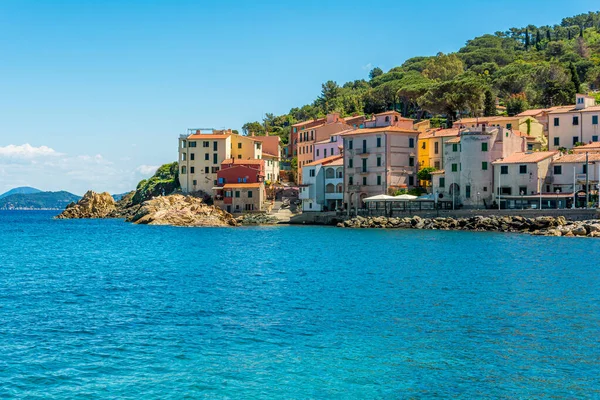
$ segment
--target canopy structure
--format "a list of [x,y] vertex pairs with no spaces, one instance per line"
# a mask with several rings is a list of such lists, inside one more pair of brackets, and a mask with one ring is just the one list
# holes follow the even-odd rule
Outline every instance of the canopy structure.
[[409,201],[416,200],[417,198],[417,196],[405,194],[404,194],[397,196],[393,197],[394,201]]
[[398,201],[397,197],[381,194],[383,195],[378,195],[366,198],[362,201],[367,202],[387,202]]

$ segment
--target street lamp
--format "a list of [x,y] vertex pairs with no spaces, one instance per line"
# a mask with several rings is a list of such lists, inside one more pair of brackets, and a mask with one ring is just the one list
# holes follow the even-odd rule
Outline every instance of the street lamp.
[[480,202],[480,196],[481,194],[478,190],[477,195],[477,208],[480,209],[479,200]]
[[558,196],[560,192],[559,188],[558,190],[557,188],[555,192],[556,194],[557,195],[555,200],[556,202],[556,206],[557,210],[559,207],[559,203]]

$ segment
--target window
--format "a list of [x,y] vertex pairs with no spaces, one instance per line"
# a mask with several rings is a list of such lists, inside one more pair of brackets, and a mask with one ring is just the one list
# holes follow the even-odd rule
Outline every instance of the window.
[[213,164],[218,164],[218,155],[219,154],[215,153],[213,155]]
[[182,166],[181,169],[181,174],[185,174],[187,173],[187,169],[186,166]]
[[562,173],[562,166],[560,165],[556,165],[553,167],[553,171],[554,175],[561,175]]
[[348,143],[348,149],[351,150],[353,149],[353,140],[349,140]]
[[367,160],[368,159],[364,158],[362,160],[362,172],[367,172]]
[[409,148],[413,148],[415,147],[415,143],[413,142],[415,142],[414,138],[409,138]]
[[237,148],[240,149],[242,149],[242,143],[241,142],[237,144]]
[[182,159],[182,161],[186,161],[186,153],[182,153],[181,161]]
[[349,185],[353,185],[353,176],[349,176],[348,179],[348,183]]
[[196,147],[196,143],[194,140],[193,142],[189,142],[188,145],[190,147],[194,148]]
[[452,150],[453,152],[457,152],[458,150],[458,144],[452,144]]
[[560,138],[558,137],[556,137],[552,140],[554,140],[554,146],[559,146],[560,144]]
[[209,160],[210,158],[210,157],[209,153],[205,153],[205,160]]
[[364,140],[362,142],[362,152],[365,153],[367,152],[367,142],[368,141]]
[[487,152],[488,150],[488,144],[487,142],[483,142],[482,144],[481,142],[481,151],[483,152]]
[[522,174],[526,174],[527,172],[527,165],[520,165],[519,168],[519,173]]
[[208,174],[210,170],[210,168],[209,167],[205,167],[204,173]]
[[439,154],[439,142],[435,142],[434,145],[434,154]]
[[293,129],[293,133],[297,133],[297,127],[294,127]]
[[211,171],[213,174],[218,172],[220,168],[218,167],[213,167],[215,166],[211,167]]
[[409,176],[408,182],[409,186],[414,186],[414,176],[410,175],[412,176]]
[[483,163],[482,161],[482,170],[487,170],[488,168],[488,163],[484,161]]
[[577,98],[577,104],[582,104],[584,103],[584,99],[582,97],[578,97],[580,98]]
[[195,167],[191,166],[193,167],[190,167],[190,173],[193,174],[195,173]]
[[348,166],[349,168],[353,168],[353,160],[351,157],[348,161]]
[[377,156],[377,167],[380,167],[381,165],[381,156]]
[[572,139],[572,143],[574,146],[577,142],[578,144],[579,138],[578,136],[577,136],[573,136]]
[[487,186],[485,187],[483,187],[483,191],[486,192],[487,192],[488,189]]
[[511,130],[512,128],[512,124],[511,123],[507,123],[506,126],[507,129]]
[[385,118],[385,122],[389,122],[390,121],[389,116],[386,116]]
[[573,116],[573,125],[579,125],[579,117],[577,116]]
[[250,189],[250,191],[248,191],[248,198],[252,198],[253,197],[253,193]]
[[587,173],[587,166],[588,165],[584,164],[582,166],[582,172],[583,174]]
[[197,180],[193,180],[192,182],[193,186],[196,186],[197,184]]
[[414,157],[409,157],[409,166],[414,167],[415,164]]
[[367,185],[367,177],[363,177],[362,179],[362,183],[363,185]]
[[533,144],[527,144],[527,149],[528,151],[532,151],[533,149]]
[[218,143],[219,142],[215,141],[213,143],[213,151],[217,151],[218,149]]
[[508,173],[508,166],[501,166],[501,168],[500,173],[504,175],[507,175]]
[[382,182],[381,175],[377,175],[377,185],[381,185]]
[[315,177],[315,169],[313,168],[309,170],[309,176],[311,177]]
[[203,146],[204,148],[208,148],[210,145],[209,141],[203,141]]
[[235,197],[238,198],[240,197],[240,191],[235,191]]
[[195,160],[195,154],[194,153],[190,153],[190,160],[193,160],[191,161]]
[[426,149],[426,141],[423,141],[422,144],[421,148],[424,150]]
[[555,116],[554,121],[553,123],[555,127],[558,127],[560,123],[560,120],[557,116],[556,118]]
[[439,180],[439,186],[440,188],[444,188],[445,186],[445,179],[444,177],[440,177]]
[[318,158],[320,154],[320,150],[319,152],[320,149],[316,149],[316,155]]
[[592,137],[592,141],[594,142],[598,142],[598,137],[599,136],[595,135],[593,136]]
[[181,142],[182,148],[186,148],[186,141],[185,140]]
[[[325,147],[324,152],[324,157],[327,157],[327,150]],[[317,157],[318,155],[318,149],[317,151]],[[332,156],[333,154],[333,149],[332,151]]]
[[594,125],[598,125],[598,115],[594,115],[593,117],[592,115],[592,124]]
[[453,172],[457,172],[458,170],[458,165],[454,163],[453,165],[452,163],[451,170]]
[[440,161],[435,161],[434,164],[434,168],[438,170],[440,169]]
[[379,147],[377,148],[381,147],[381,137],[377,137],[377,143],[376,147]]
[[470,198],[471,196],[471,187],[470,185],[466,185],[465,190],[465,196],[466,198]]
[[240,154],[238,154],[237,158],[240,159],[242,158],[242,155]]

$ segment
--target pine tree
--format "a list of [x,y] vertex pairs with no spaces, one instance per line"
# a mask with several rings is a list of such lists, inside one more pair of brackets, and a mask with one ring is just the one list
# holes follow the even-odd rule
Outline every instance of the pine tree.
[[537,30],[536,33],[536,44],[542,43],[541,42],[541,35],[539,30]]
[[574,87],[576,93],[580,92],[581,83],[578,74],[574,65],[572,61],[569,66],[569,68],[571,75],[571,80]]
[[583,27],[580,26],[580,37],[583,38],[584,36],[584,31]]
[[546,37],[549,42],[552,41],[551,33],[549,27],[546,31]]
[[530,40],[528,28],[526,28],[525,35],[525,49],[528,50],[530,45]]
[[491,116],[495,116],[496,114],[496,106],[495,99],[491,91],[489,89],[485,91],[484,110],[484,116],[488,117]]

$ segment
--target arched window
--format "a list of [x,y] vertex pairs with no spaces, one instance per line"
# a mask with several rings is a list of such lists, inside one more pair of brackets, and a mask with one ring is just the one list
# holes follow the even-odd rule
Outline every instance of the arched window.
[[333,184],[328,184],[327,186],[326,184],[325,192],[328,193],[333,193],[335,192],[335,188]]
[[326,179],[331,179],[335,178],[335,170],[332,168],[327,168],[326,171]]

